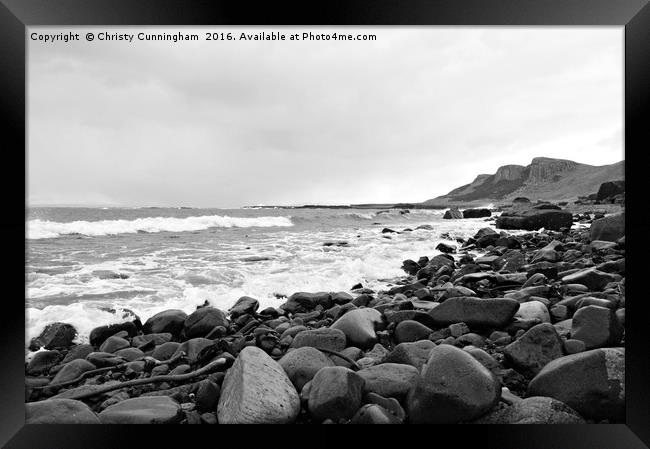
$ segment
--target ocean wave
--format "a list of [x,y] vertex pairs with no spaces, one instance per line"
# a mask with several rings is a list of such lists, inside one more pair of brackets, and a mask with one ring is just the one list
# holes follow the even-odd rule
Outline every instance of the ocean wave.
[[183,218],[167,217],[151,217],[128,220],[76,221],[63,223],[37,219],[28,221],[27,232],[28,239],[37,239],[54,238],[69,235],[97,236],[144,232],[150,233],[163,232],[173,232],[198,231],[218,227],[228,228],[233,227],[243,228],[248,227],[289,227],[294,225],[289,217],[237,217],[213,215],[209,216],[196,216]]

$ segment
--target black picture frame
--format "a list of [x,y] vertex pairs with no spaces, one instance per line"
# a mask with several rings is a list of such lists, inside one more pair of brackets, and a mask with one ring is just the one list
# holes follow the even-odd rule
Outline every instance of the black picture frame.
[[[650,7],[647,0],[422,0],[405,2],[380,0],[351,1],[269,2],[253,6],[246,2],[189,0],[0,0],[0,20],[1,138],[3,143],[5,208],[0,224],[5,243],[4,295],[0,325],[0,444],[7,448],[75,448],[167,447],[178,437],[184,445],[201,437],[211,447],[231,445],[237,449],[241,446],[318,447],[401,444],[452,445],[523,449],[527,448],[566,449],[642,448],[650,445],[650,362],[646,316],[643,302],[647,302],[641,274],[635,275],[648,249],[644,236],[650,228],[650,221],[641,206],[642,192],[647,189],[643,173],[647,166],[643,163],[650,136],[646,113],[650,104]],[[626,234],[631,281],[626,283],[628,303],[626,338],[626,424],[568,426],[464,426],[410,427],[396,430],[382,426],[362,430],[327,426],[310,427],[287,431],[268,429],[257,431],[207,426],[194,426],[188,430],[172,426],[98,426],[24,425],[24,304],[17,299],[26,289],[20,287],[21,268],[18,262],[26,254],[23,240],[25,225],[20,212],[26,205],[26,27],[36,25],[399,25],[490,25],[529,26],[534,25],[625,26],[625,171],[628,203],[640,204],[640,208],[627,210]]]

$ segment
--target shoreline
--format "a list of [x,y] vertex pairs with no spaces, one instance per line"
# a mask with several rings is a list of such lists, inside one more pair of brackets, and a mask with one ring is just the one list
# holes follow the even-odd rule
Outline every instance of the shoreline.
[[[45,346],[26,363],[26,395],[29,422],[60,422],[66,419],[59,411],[62,398],[84,413],[86,422],[115,422],[116,416],[131,422],[209,423],[224,422],[298,422],[409,423],[622,422],[620,411],[624,408],[625,244],[611,218],[572,217],[592,227],[587,229],[533,232],[512,235],[507,231],[487,227],[456,245],[438,244],[440,255],[402,262],[405,275],[385,290],[371,291],[358,284],[348,292],[295,292],[278,308],[260,309],[257,299],[242,296],[227,312],[205,305],[188,315],[180,311],[164,311],[143,322],[137,320],[93,329],[89,344],[72,345],[75,330],[64,324],[51,324],[31,347]],[[583,389],[604,387],[596,381],[584,386],[583,376],[607,379],[606,388],[619,388],[618,395],[609,390],[591,392],[607,397],[605,406],[592,404]],[[607,361],[607,370],[576,371],[576,367],[601,358]],[[266,395],[275,407],[263,406],[251,391]],[[468,383],[485,389],[486,394],[467,393]],[[452,376],[449,386],[437,384],[439,377]],[[438,403],[444,404],[445,416],[435,412]],[[165,380],[150,382],[149,378],[163,375]],[[469,250],[479,252],[479,257],[471,257]]]

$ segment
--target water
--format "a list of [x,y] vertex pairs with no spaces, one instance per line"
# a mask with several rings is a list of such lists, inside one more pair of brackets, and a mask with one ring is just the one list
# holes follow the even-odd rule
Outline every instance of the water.
[[[440,242],[455,243],[440,237],[444,233],[465,239],[487,224],[484,219],[442,220],[442,210],[412,210],[408,214],[392,211],[341,209],[230,209],[142,208],[31,208],[28,213],[26,282],[27,341],[40,333],[46,324],[56,321],[71,323],[79,332],[78,341],[85,342],[91,329],[99,325],[124,321],[125,309],[132,311],[144,321],[159,311],[174,308],[190,313],[207,300],[211,305],[226,310],[242,295],[257,297],[262,307],[281,305],[286,300],[280,296],[300,291],[346,291],[359,282],[370,288],[385,288],[387,280],[404,275],[400,267],[403,260],[438,254],[434,247]],[[433,225],[433,230],[416,230],[399,234],[381,234],[384,226],[400,231],[407,227],[413,229],[422,224]],[[322,246],[326,242],[348,241],[348,246]]]

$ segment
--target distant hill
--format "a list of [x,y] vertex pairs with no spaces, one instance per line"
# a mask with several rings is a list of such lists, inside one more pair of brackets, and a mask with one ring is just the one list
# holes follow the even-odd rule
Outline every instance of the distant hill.
[[624,161],[609,165],[601,166],[594,166],[567,160],[542,157],[535,157],[528,166],[514,165],[506,165],[501,167],[493,174],[479,174],[473,182],[459,187],[444,195],[425,201],[424,205],[439,205],[484,203],[488,202],[497,203],[509,202],[516,197],[523,196],[532,200],[565,201],[574,201],[580,196],[585,196],[597,192],[600,186],[604,182],[624,179]]

